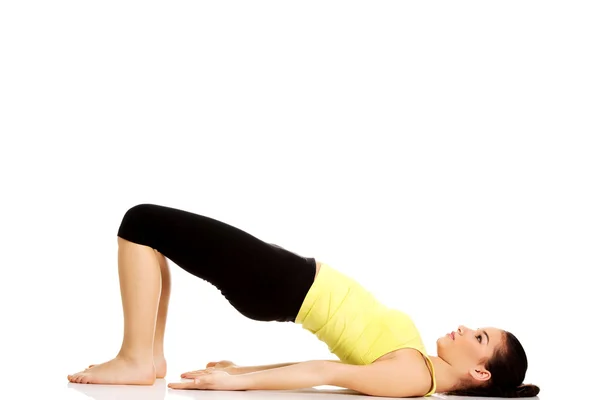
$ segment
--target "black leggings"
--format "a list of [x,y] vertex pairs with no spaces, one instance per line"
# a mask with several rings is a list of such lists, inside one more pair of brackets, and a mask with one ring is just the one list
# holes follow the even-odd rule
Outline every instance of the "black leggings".
[[125,213],[118,231],[118,236],[132,242],[151,247],[188,272],[213,284],[240,313],[249,318],[260,321],[294,322],[305,297],[313,282],[316,270],[316,262],[314,258],[305,258],[276,245],[267,243],[235,227],[208,217],[181,210],[153,204],[140,204],[131,208]]

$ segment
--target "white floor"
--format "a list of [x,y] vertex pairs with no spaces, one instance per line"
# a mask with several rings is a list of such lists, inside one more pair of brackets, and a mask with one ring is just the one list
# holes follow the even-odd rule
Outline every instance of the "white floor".
[[[60,397],[66,399],[81,400],[90,398],[96,400],[149,400],[194,399],[240,400],[253,399],[280,399],[293,400],[320,399],[324,400],[358,398],[364,399],[368,397],[350,390],[333,388],[318,388],[287,391],[210,391],[188,390],[174,390],[166,387],[168,381],[160,379],[151,387],[117,386],[89,385],[66,383],[66,396]],[[450,396],[436,395],[431,399],[446,399]],[[475,400],[474,398],[452,397],[452,399],[468,399]]]
[[[25,376],[18,380],[4,385],[0,393],[0,399],[23,399],[32,400],[36,399],[57,398],[64,400],[177,400],[193,399],[244,400],[248,399],[255,400],[271,399],[300,400],[315,399],[330,400],[337,399],[337,400],[354,398],[363,399],[372,398],[346,389],[327,386],[315,388],[289,391],[211,391],[189,390],[174,390],[167,387],[168,382],[179,381],[171,378],[157,380],[153,386],[127,386],[105,385],[74,384],[67,381],[66,376],[59,380],[59,371],[53,370],[48,374]],[[436,394],[428,398],[432,400],[483,400],[483,398],[448,396]],[[585,400],[598,399],[593,393],[586,397],[578,396],[576,400]],[[540,396],[536,399],[562,399],[566,397]]]
[[[251,399],[253,400],[272,399],[301,400],[314,399],[330,400],[335,399],[365,399],[370,397],[345,389],[329,387],[287,391],[214,391],[184,390],[175,390],[167,388],[167,380],[158,380],[154,386],[148,387],[89,385],[66,383],[64,392],[60,393],[60,399],[71,400],[82,400],[86,399],[103,400],[149,400],[196,399],[241,400]],[[488,400],[491,398],[483,398],[450,396],[436,394],[428,398],[434,400]],[[591,393],[587,396],[577,396],[576,400],[587,400],[598,399],[597,394]],[[559,399],[564,397],[540,396],[533,399]]]

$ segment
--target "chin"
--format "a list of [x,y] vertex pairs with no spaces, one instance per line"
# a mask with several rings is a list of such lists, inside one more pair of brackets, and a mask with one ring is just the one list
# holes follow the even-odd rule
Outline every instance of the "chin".
[[443,348],[447,347],[448,345],[447,339],[448,340],[453,340],[447,336],[442,336],[438,338],[436,342],[437,352],[439,356],[440,352],[443,352]]
[[437,348],[439,352],[440,347],[443,346],[443,342],[445,338],[445,336],[442,336],[438,338],[436,342]]
[[452,340],[451,339],[448,335],[442,335],[444,336],[440,336],[437,341],[439,342],[444,340],[448,339]]

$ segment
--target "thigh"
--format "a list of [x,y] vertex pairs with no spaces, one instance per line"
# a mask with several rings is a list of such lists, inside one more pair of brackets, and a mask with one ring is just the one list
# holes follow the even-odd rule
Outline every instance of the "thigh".
[[131,241],[152,247],[186,271],[209,282],[219,289],[232,305],[245,316],[258,320],[293,321],[315,276],[316,263],[314,258],[306,258],[274,244],[267,243],[241,229],[209,217],[173,208],[150,204],[142,204],[131,208],[125,215],[118,232],[119,236]]
[[254,272],[240,274],[237,279],[229,279],[215,283],[221,292],[238,311],[245,316],[254,320],[267,321],[294,322],[307,293],[314,281],[316,262],[315,258],[305,258],[276,245],[272,245],[273,259],[259,266],[255,266]]

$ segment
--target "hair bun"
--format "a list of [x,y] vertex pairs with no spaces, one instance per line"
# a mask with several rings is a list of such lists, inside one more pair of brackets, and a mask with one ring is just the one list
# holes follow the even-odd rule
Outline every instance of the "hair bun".
[[534,397],[538,395],[541,389],[537,386],[532,384],[522,384],[516,388],[515,393],[516,397]]

